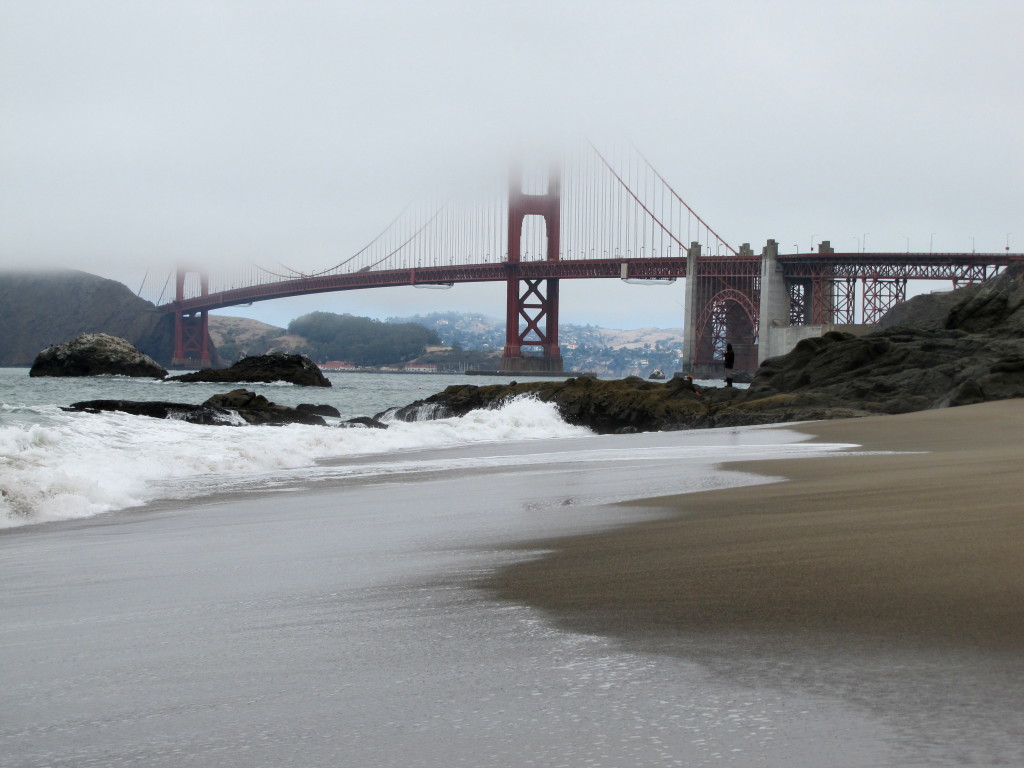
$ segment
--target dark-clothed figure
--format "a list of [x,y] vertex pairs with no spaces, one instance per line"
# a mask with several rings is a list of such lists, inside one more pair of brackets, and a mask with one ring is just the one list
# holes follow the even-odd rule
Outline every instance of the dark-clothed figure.
[[734,366],[735,354],[731,344],[727,343],[724,355],[724,366],[727,371],[726,382],[726,387],[732,387],[733,381],[729,374]]
[[693,375],[686,375],[683,379],[682,388],[689,390],[700,396],[701,394],[700,390],[698,390],[694,383]]

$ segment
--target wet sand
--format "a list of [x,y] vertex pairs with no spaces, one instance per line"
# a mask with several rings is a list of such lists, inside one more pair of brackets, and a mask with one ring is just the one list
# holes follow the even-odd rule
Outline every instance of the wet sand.
[[639,631],[680,630],[692,635],[761,634],[767,637],[820,636],[880,640],[887,643],[1015,652],[1024,649],[1024,399],[910,414],[805,424],[798,428],[821,441],[858,444],[863,450],[899,453],[727,464],[728,468],[788,478],[782,482],[649,500],[673,513],[664,519],[601,533],[551,542],[552,554],[502,570],[491,583],[502,596],[550,610],[570,625],[633,636]]

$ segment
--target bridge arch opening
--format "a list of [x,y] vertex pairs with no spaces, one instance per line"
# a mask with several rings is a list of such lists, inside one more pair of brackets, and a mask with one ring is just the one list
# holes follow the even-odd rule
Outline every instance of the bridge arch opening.
[[705,375],[715,372],[723,360],[727,343],[731,344],[735,353],[735,368],[739,370],[753,370],[757,367],[758,337],[758,309],[752,297],[734,288],[728,288],[715,293],[701,311],[698,317],[696,334],[697,346],[694,361]]

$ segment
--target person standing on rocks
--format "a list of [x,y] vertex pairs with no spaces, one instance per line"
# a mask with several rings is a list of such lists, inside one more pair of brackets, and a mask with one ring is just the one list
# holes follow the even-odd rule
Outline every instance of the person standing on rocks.
[[730,374],[734,366],[735,356],[731,343],[727,343],[724,355],[724,367],[727,371],[726,382],[727,387],[733,387],[733,381]]

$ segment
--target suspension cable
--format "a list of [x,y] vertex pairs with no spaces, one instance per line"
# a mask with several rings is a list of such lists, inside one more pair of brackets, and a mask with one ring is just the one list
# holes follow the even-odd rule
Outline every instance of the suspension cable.
[[716,239],[728,248],[734,255],[738,255],[737,251],[720,236],[676,193],[674,189],[661,175],[657,170],[636,146],[631,143],[634,151],[654,173],[657,177],[680,203],[710,232],[716,237]]

